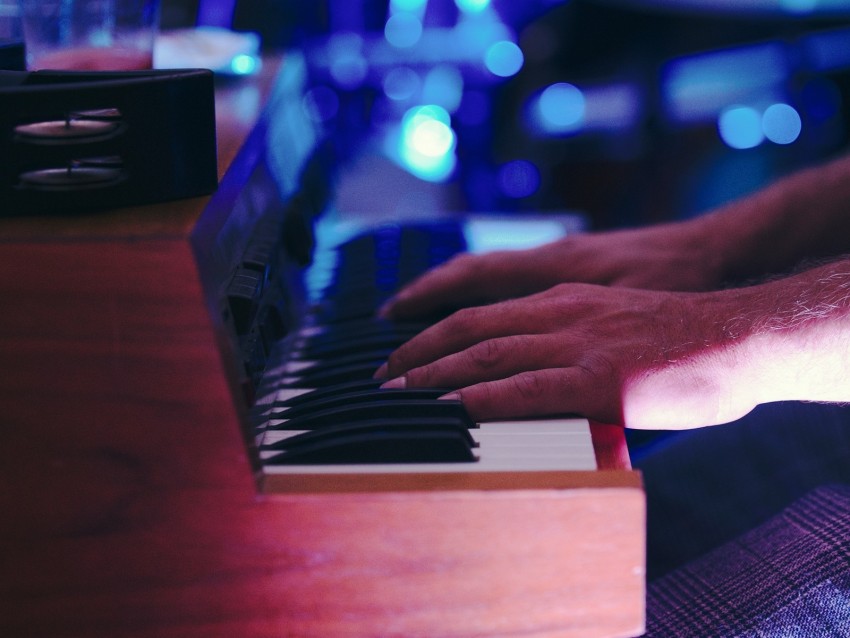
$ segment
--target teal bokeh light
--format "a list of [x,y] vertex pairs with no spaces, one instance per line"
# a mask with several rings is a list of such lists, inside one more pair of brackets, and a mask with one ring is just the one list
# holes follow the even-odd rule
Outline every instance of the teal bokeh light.
[[792,106],[782,103],[776,103],[767,108],[762,117],[762,130],[765,136],[772,142],[782,145],[790,144],[797,140],[802,130],[802,122],[799,114]]
[[556,83],[548,87],[541,92],[536,103],[535,113],[538,124],[544,131],[551,133],[565,133],[579,128],[584,120],[586,104],[586,100],[582,91],[574,85],[567,83]]
[[426,105],[410,108],[402,119],[398,153],[400,159],[407,170],[421,178],[430,181],[442,181],[451,175],[456,165],[455,149],[457,140],[455,133],[451,126],[450,116],[444,108],[436,105]]
[[489,8],[492,0],[455,0],[456,5],[463,13],[479,13],[484,11]]
[[512,42],[507,40],[501,40],[493,44],[487,48],[484,61],[488,70],[495,75],[501,77],[510,77],[519,72],[523,65],[524,61],[524,56],[519,46]]
[[736,149],[747,149],[759,146],[764,140],[760,113],[756,109],[745,106],[734,106],[723,111],[720,115],[718,121],[718,131],[722,140],[730,147]]
[[411,12],[403,11],[394,14],[387,20],[384,31],[385,38],[392,45],[398,48],[408,48],[413,46],[421,39],[423,31],[422,23],[417,15]]

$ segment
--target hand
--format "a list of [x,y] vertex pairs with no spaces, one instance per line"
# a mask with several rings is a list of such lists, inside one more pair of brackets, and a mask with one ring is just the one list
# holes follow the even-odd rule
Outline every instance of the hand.
[[386,387],[457,387],[451,398],[460,398],[475,420],[484,420],[575,413],[600,421],[640,428],[679,429],[727,422],[745,414],[760,401],[751,391],[756,386],[742,382],[748,370],[737,343],[726,333],[727,317],[747,301],[748,289],[708,293],[676,293],[612,288],[577,284],[564,284],[529,297],[461,310],[421,333],[393,353],[377,375],[392,379]]
[[479,255],[463,254],[423,275],[404,289],[381,309],[382,316],[396,319],[430,315],[435,312],[526,295],[547,289],[559,283],[578,282],[661,290],[706,290],[719,284],[719,262],[709,239],[691,223],[680,223],[626,231],[573,235],[537,248],[514,251],[500,251]]

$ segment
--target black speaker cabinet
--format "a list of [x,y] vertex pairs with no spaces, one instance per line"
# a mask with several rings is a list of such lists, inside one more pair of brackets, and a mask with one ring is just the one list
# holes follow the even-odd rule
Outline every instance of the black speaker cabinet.
[[71,213],[164,201],[212,193],[217,185],[214,91],[212,72],[201,69],[121,72],[32,72],[0,71],[0,216]]

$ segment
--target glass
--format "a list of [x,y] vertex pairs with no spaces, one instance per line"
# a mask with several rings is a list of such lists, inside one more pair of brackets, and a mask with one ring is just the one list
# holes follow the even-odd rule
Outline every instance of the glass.
[[0,0],[0,69],[11,70],[23,70],[25,65],[24,60],[24,47],[18,0]]
[[159,0],[21,0],[23,29],[26,48],[27,68],[31,70],[45,69],[68,70],[135,70],[153,68],[153,48],[159,20]]

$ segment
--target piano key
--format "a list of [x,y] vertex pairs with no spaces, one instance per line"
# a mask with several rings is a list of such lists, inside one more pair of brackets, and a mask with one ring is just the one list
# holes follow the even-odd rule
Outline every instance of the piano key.
[[370,379],[385,360],[377,359],[376,360],[352,365],[325,369],[315,372],[305,371],[297,376],[280,378],[281,387],[310,387],[332,385],[362,379]]
[[328,343],[314,343],[306,340],[299,344],[298,350],[291,355],[296,358],[303,359],[328,358],[367,351],[386,350],[390,352],[409,340],[412,335],[393,333],[382,333],[360,337],[353,337],[349,339],[342,338]]
[[[428,320],[409,325],[376,319],[373,308],[377,300],[426,268],[441,262],[463,248],[462,232],[453,222],[441,233],[434,233],[433,226],[392,228],[386,232],[372,232],[348,246],[339,248],[334,276],[314,298],[321,300],[287,348],[283,349],[269,381],[274,389],[274,399],[265,404],[264,422],[258,427],[258,446],[268,445],[300,434],[302,430],[276,429],[285,419],[287,407],[304,407],[294,415],[300,417],[359,402],[361,398],[345,400],[345,394],[375,392],[384,381],[372,379],[373,370],[368,370],[368,377],[337,384],[340,378],[302,378],[300,372],[314,359],[328,366],[328,359],[394,345],[394,334],[403,342],[428,327],[433,322]],[[485,423],[469,431],[479,446],[476,450],[479,460],[474,463],[416,463],[415,472],[588,470],[597,468],[587,420],[562,419]],[[404,462],[332,464],[304,463],[270,464],[266,459],[281,452],[263,448],[261,455],[266,473],[411,472],[410,465]],[[323,313],[339,318],[345,314],[354,318],[323,325]],[[329,399],[331,403],[316,409],[314,402]],[[286,373],[286,366],[291,364],[289,371],[299,370],[298,376]],[[326,427],[340,426],[339,422],[310,432],[323,432]],[[329,380],[333,385],[322,385]]]
[[[476,451],[478,461],[474,463],[424,463],[416,465],[415,471],[421,473],[490,472],[563,471],[591,471],[597,469],[596,458],[587,420],[582,418],[555,418],[557,419],[480,423],[478,429],[470,430],[470,434],[478,444]],[[412,472],[411,467],[403,463],[380,464],[288,465],[269,465],[264,469],[268,474],[399,473]],[[292,431],[270,431],[263,434],[263,442],[267,444],[298,434]],[[504,438],[493,440],[493,432],[502,437],[510,435],[526,442],[521,446],[516,446],[510,454],[503,446],[493,444],[500,440],[511,446],[510,439]],[[269,451],[261,453],[263,460]]]
[[316,309],[314,315],[320,322],[331,325],[335,325],[345,323],[354,320],[361,320],[370,318],[375,316],[376,311],[381,305],[370,300],[363,303],[354,303],[347,305],[321,306]]
[[415,334],[428,327],[430,323],[419,321],[393,321],[373,316],[366,318],[352,320],[343,326],[322,326],[316,323],[302,330],[302,335],[307,338],[315,339],[336,338],[344,338],[393,332],[397,332],[401,334]]
[[298,374],[317,373],[327,369],[353,365],[365,362],[378,361],[385,361],[394,350],[390,348],[382,348],[350,353],[337,356],[321,357],[305,359],[299,358],[294,359],[289,369]]
[[376,389],[364,391],[335,394],[331,396],[303,402],[298,406],[274,410],[269,413],[270,418],[285,418],[290,419],[312,412],[350,405],[387,400],[421,400],[425,399],[434,400],[451,391],[444,388],[408,388],[403,389]]
[[306,430],[364,421],[384,419],[411,420],[438,418],[454,419],[467,428],[476,428],[477,424],[471,419],[460,401],[448,400],[383,400],[336,407],[305,414],[291,419],[274,419],[269,421],[268,429]]
[[364,423],[330,427],[322,430],[305,432],[263,446],[263,450],[279,452],[265,457],[265,462],[272,464],[412,463],[474,462],[476,458],[471,450],[477,445],[467,429],[452,419],[423,419],[411,422],[383,419]]
[[371,390],[376,390],[383,384],[385,380],[369,378],[346,383],[342,383],[320,388],[310,388],[306,387],[283,389],[278,392],[273,405],[277,407],[295,407],[310,402],[348,393]]

